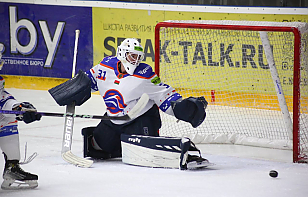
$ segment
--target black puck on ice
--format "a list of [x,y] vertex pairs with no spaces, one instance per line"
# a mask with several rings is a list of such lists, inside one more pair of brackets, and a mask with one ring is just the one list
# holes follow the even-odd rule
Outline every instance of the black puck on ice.
[[269,173],[270,176],[274,178],[278,177],[278,172],[274,170],[271,170]]

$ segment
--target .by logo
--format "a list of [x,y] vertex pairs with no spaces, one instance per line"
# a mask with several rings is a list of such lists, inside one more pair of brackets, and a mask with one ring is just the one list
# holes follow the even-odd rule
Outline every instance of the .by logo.
[[[22,19],[18,20],[17,15],[17,6],[9,6],[10,31],[10,39],[11,53],[16,54],[20,53],[24,55],[28,55],[34,52],[37,46],[38,38],[36,27],[34,25],[30,20],[26,19]],[[53,38],[50,34],[50,30],[48,28],[46,21],[39,21],[39,25],[41,29],[48,52],[44,66],[46,68],[51,68],[55,57],[56,51],[58,47],[60,39],[64,30],[65,22],[58,22]],[[18,37],[18,33],[21,28],[28,30],[30,37],[30,41],[25,45],[20,44]]]

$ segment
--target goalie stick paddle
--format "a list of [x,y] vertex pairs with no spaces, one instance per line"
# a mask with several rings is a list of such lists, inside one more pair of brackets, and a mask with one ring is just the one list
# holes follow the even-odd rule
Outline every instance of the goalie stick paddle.
[[[64,161],[65,161],[79,167],[86,167],[84,168],[91,167],[93,163],[93,162],[94,161],[90,160],[76,156],[71,151],[72,140],[74,123],[74,117],[72,116],[65,116],[65,121],[63,137],[62,144],[62,148],[61,155]],[[74,114],[75,110],[75,104],[73,101],[71,104],[66,106],[66,113],[69,113]]]

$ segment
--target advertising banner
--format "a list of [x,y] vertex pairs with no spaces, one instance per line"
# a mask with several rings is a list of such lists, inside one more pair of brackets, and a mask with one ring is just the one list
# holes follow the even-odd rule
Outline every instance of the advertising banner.
[[[30,4],[30,3],[8,3],[0,2],[0,51],[3,55],[4,64],[1,74],[11,76],[40,78],[39,77],[67,79],[71,77],[74,51],[75,35],[75,30],[80,29],[76,70],[81,69],[85,71],[98,63],[103,57],[116,55],[117,47],[126,37],[137,38],[143,46],[145,55],[144,62],[154,67],[154,37],[155,27],[158,22],[169,20],[235,20],[287,22],[295,21],[308,22],[307,14],[298,14],[291,12],[287,13],[283,12],[279,13],[278,9],[246,8],[207,6],[202,10],[203,6],[193,6],[197,11],[191,10],[189,6],[183,7],[175,5],[165,6],[161,4],[138,4],[110,3],[102,2],[95,4],[89,4],[73,2],[57,5],[53,5],[46,0],[47,5],[42,1],[34,1]],[[286,56],[278,62],[284,65],[284,72],[282,81],[285,85],[292,86],[292,70],[288,69],[292,62]],[[206,47],[204,53],[211,48],[214,52],[220,47],[210,41],[201,44]],[[258,50],[260,44],[241,43]],[[258,68],[268,62],[254,59]],[[250,65],[246,67],[241,66],[240,69],[245,73],[252,69]],[[210,59],[205,57],[205,67],[208,67]],[[212,62],[217,62],[219,57],[213,56]],[[161,47],[167,46],[166,42],[162,42]],[[221,14],[218,10],[224,10]],[[219,36],[213,39],[219,40]],[[37,83],[32,81],[28,83]],[[241,61],[237,59],[233,61]]]
[[71,78],[75,39],[75,30],[79,28],[80,32],[78,46],[78,50],[76,72],[80,69],[87,70],[93,66],[93,54],[92,50],[93,46],[92,31],[92,8],[63,6],[25,4],[7,3],[0,3],[0,50],[3,56],[4,65],[0,74],[10,75],[31,76],[40,77],[63,78]]
[[[205,12],[163,11],[165,10],[145,10],[112,8],[94,7],[93,10],[93,53],[94,63],[99,62],[104,56],[115,55],[117,47],[125,38],[130,37],[138,38],[143,46],[144,47],[145,57],[144,62],[149,63],[154,69],[154,31],[157,23],[168,20],[227,20],[262,21],[285,22],[299,21],[304,22],[308,22],[307,15],[274,14],[249,14],[237,13],[237,11],[230,7],[230,13],[211,13],[210,9]],[[161,43],[162,47],[166,43]]]
[[117,46],[126,38],[137,38],[140,42],[144,48],[145,58],[144,56],[144,61],[152,66],[154,62],[154,35],[155,25],[159,22],[164,20],[164,11],[133,10],[108,8],[93,8],[93,40],[94,63],[98,63],[103,57],[112,55],[116,55]]

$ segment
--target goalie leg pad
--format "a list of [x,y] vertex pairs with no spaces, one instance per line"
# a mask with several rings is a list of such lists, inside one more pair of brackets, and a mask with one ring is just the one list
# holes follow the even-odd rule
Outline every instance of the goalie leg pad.
[[115,151],[111,153],[101,150],[98,150],[93,147],[93,132],[95,129],[95,127],[88,127],[82,129],[82,133],[84,141],[84,157],[90,157],[96,159],[103,159],[103,160],[112,158],[121,157],[121,151]]
[[[183,170],[202,167],[206,167],[209,162],[201,157],[200,151],[196,148],[189,138],[161,137],[157,137],[136,135],[131,135],[121,134],[122,155],[122,159],[123,163],[140,166],[152,167],[171,168],[178,168]],[[199,156],[193,155],[189,155],[187,151],[198,151],[200,155]],[[198,165],[189,165],[196,163]]]
[[69,105],[73,102],[75,102],[76,107],[81,105],[91,97],[91,81],[85,73],[81,70],[79,70],[79,71],[75,77],[59,85],[48,90],[51,95],[57,103],[61,106]]
[[181,150],[180,161],[180,169],[182,170],[186,170],[187,168],[187,164],[188,152],[190,148],[191,144],[190,146],[190,140],[187,138],[182,138],[181,142],[180,143]]
[[205,110],[208,104],[204,97],[200,97],[194,98],[196,97],[190,97],[181,101],[173,101],[171,102],[172,108],[176,118],[190,123],[195,128],[199,126],[204,120],[206,116],[206,114]]
[[179,160],[181,153],[180,144],[181,138],[154,137],[137,135],[131,135],[121,134],[122,155],[122,159],[123,163],[135,165],[140,166],[151,167],[174,168],[179,168]]

